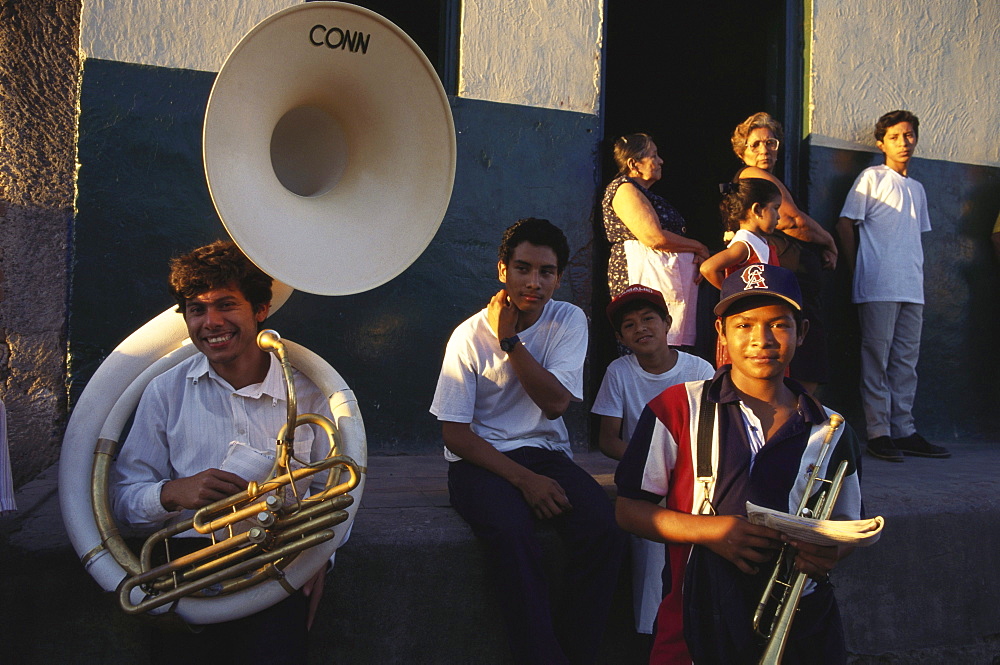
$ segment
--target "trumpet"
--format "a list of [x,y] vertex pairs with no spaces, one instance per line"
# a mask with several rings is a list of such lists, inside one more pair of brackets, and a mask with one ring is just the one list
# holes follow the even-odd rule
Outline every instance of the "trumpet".
[[[789,635],[791,624],[794,619],[808,576],[804,573],[793,569],[793,553],[787,545],[780,552],[773,571],[754,615],[752,628],[767,641],[762,657],[758,662],[762,665],[776,665],[781,662]],[[847,469],[847,460],[840,463],[832,480],[819,477],[830,448],[830,444],[835,433],[843,422],[843,417],[833,414],[799,504],[796,515],[824,520],[832,515]],[[812,510],[807,507],[814,485],[818,482],[830,485],[821,491]]]
[[[331,528],[349,519],[347,509],[355,501],[349,492],[359,485],[362,470],[354,460],[340,453],[342,447],[338,430],[330,418],[317,414],[298,414],[292,371],[283,342],[274,330],[259,332],[257,343],[261,349],[275,354],[280,361],[287,389],[287,421],[277,434],[275,460],[264,481],[250,481],[246,490],[199,509],[192,517],[160,530],[146,539],[137,562],[132,554],[128,577],[119,588],[119,603],[127,614],[143,614],[190,595],[213,596],[235,592],[269,579],[283,579],[282,570],[302,551],[328,541],[335,536]],[[315,425],[326,434],[330,450],[324,459],[309,463],[294,459],[294,429],[305,424]],[[153,555],[161,545],[169,551],[168,538],[191,529],[210,537],[211,545],[154,567]],[[328,472],[323,490],[307,496],[300,496],[295,484],[324,471]],[[133,602],[133,591],[139,588],[143,594],[140,602]],[[237,530],[245,520],[251,525],[244,530]],[[301,466],[293,469],[293,459]]]

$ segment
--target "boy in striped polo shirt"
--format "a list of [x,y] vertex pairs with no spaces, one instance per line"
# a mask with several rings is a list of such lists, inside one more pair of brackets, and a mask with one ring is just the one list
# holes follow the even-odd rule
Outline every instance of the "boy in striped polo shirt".
[[[646,406],[616,474],[618,488],[617,519],[622,528],[648,539],[668,542],[668,560],[664,572],[665,595],[659,611],[651,663],[730,663],[757,662],[763,643],[753,632],[752,615],[773,567],[770,563],[784,541],[796,549],[795,566],[810,577],[791,632],[784,663],[844,663],[846,659],[841,620],[827,575],[850,548],[825,547],[789,540],[776,531],[746,521],[746,502],[794,514],[832,414],[784,373],[809,326],[801,317],[801,295],[793,273],[777,266],[753,264],[731,275],[723,285],[716,326],[733,362],[720,368],[713,379],[669,387]],[[846,424],[835,431],[822,475],[830,478],[841,460],[848,460],[848,469],[832,519],[860,519],[861,507],[859,477],[860,447],[854,432]],[[697,434],[703,417],[708,425],[702,437]]]

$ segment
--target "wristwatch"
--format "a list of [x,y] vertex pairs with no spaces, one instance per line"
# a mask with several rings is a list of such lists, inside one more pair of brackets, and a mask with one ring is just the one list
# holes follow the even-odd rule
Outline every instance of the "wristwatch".
[[506,353],[510,353],[520,341],[519,337],[517,335],[513,335],[513,336],[506,338],[500,340],[499,344],[502,350]]

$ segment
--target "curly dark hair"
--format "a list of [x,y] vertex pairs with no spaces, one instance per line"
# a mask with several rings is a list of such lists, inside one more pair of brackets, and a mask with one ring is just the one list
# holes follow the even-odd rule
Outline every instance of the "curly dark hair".
[[727,185],[726,190],[720,205],[720,212],[725,230],[734,232],[740,228],[740,222],[755,203],[764,206],[776,199],[781,199],[781,192],[775,184],[768,180],[761,178],[741,178]]
[[499,261],[505,265],[509,263],[514,250],[521,242],[528,242],[534,245],[548,247],[553,250],[557,258],[557,272],[560,276],[569,262],[569,248],[567,239],[563,231],[547,220],[538,218],[528,217],[519,220],[506,229],[498,253]]
[[170,260],[169,288],[178,305],[178,312],[183,313],[188,300],[210,290],[229,287],[235,283],[256,312],[261,306],[271,302],[273,279],[251,262],[233,242],[218,240],[183,255]]
[[919,119],[911,112],[904,110],[896,110],[883,115],[877,121],[874,132],[874,136],[877,142],[883,141],[886,131],[891,127],[903,122],[908,122],[912,125],[915,137],[919,139]]

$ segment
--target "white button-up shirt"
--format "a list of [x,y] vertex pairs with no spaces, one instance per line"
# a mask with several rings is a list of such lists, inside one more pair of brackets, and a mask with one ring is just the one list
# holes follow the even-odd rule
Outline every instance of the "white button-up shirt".
[[[286,390],[280,363],[273,355],[265,381],[235,390],[211,368],[205,356],[199,353],[150,381],[139,403],[132,428],[119,454],[111,480],[112,508],[119,521],[139,529],[158,528],[169,518],[189,516],[192,511],[167,511],[160,502],[160,490],[167,481],[191,476],[210,468],[228,469],[250,481],[264,478],[248,478],[232,460],[270,456],[256,467],[269,469],[274,456],[277,433],[287,420]],[[332,418],[328,402],[311,380],[295,370],[294,379],[299,413],[316,413]],[[299,427],[295,433],[295,456],[304,461],[313,461],[325,458],[330,448],[326,435],[314,436],[313,427]],[[326,473],[314,475],[314,486],[325,482]]]

